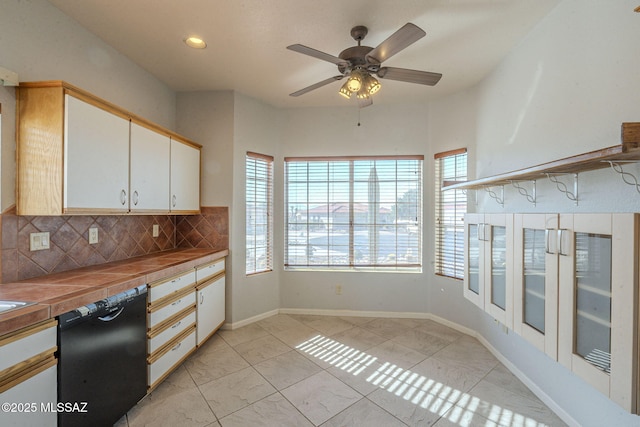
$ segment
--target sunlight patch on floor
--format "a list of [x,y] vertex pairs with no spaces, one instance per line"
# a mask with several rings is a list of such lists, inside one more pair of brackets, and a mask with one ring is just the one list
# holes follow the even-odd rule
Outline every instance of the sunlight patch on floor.
[[433,413],[446,417],[450,422],[463,426],[470,425],[473,418],[487,420],[484,427],[497,426],[535,427],[543,424],[531,418],[478,398],[455,388],[385,361],[377,370],[367,369],[377,358],[371,355],[324,336],[318,335],[296,346],[298,350],[341,369],[354,375],[368,375],[366,381]]

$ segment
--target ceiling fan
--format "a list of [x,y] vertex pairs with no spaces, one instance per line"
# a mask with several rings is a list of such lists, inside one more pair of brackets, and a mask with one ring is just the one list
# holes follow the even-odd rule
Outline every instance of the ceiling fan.
[[351,35],[358,44],[342,51],[337,57],[300,44],[294,44],[286,47],[290,50],[317,58],[337,65],[339,74],[292,93],[289,95],[296,97],[331,83],[347,77],[347,81],[342,86],[339,93],[349,99],[354,93],[361,109],[372,104],[371,96],[379,90],[381,86],[374,74],[379,78],[433,86],[440,80],[442,74],[438,73],[392,67],[381,66],[383,62],[412,44],[426,35],[422,29],[411,23],[407,23],[381,43],[377,47],[361,46],[361,42],[369,32],[366,26],[356,26],[351,29]]

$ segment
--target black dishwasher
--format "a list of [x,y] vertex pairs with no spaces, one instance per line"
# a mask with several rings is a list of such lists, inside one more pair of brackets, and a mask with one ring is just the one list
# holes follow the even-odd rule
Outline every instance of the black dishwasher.
[[146,394],[147,379],[146,300],[147,286],[143,285],[79,308],[59,316],[58,337],[58,427],[81,426],[111,426],[115,423]]

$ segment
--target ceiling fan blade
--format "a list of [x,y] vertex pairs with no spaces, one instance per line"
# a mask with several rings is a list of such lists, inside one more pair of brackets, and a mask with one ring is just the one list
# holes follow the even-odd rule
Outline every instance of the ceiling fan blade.
[[411,23],[407,23],[393,34],[368,53],[367,60],[374,63],[381,63],[388,59],[426,35],[426,34],[422,29]]
[[340,58],[317,50],[300,44],[294,44],[286,47],[287,49],[313,57],[319,59],[333,63],[337,65],[348,64],[348,62]]
[[433,86],[441,79],[442,75],[443,74],[437,73],[393,67],[381,67],[377,73],[378,77],[385,79],[414,83]]
[[344,76],[343,75],[339,75],[324,80],[302,89],[297,91],[290,94],[290,96],[296,97],[304,94],[311,91],[326,85],[335,81],[341,80]]

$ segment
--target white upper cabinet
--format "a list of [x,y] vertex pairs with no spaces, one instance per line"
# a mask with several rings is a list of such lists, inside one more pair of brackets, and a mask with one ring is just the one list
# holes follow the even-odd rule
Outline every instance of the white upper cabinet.
[[180,213],[191,213],[200,211],[200,150],[194,146],[172,138],[171,141],[171,195],[170,206],[171,212]]
[[47,82],[21,83],[16,92],[17,116],[17,138],[16,209],[18,215],[52,215],[75,214],[89,215],[139,213],[200,213],[200,146],[65,82],[52,81]]
[[522,336],[553,359],[557,361],[558,317],[558,259],[557,246],[558,214],[516,214],[514,218],[514,331]]
[[628,411],[637,412],[638,318],[638,246],[639,214],[561,214],[558,235],[559,269],[559,361],[576,374]]
[[130,178],[129,204],[131,212],[160,211],[169,212],[170,188],[170,137],[153,131],[136,123],[131,123],[130,168]]
[[128,212],[129,164],[129,121],[67,94],[65,98],[64,141],[64,210],[71,213],[77,210],[104,210],[116,212]]
[[465,214],[465,269],[464,296],[479,307],[490,313],[498,321],[511,328],[513,324],[512,303],[513,282],[512,278],[513,260],[513,216],[501,214]]

